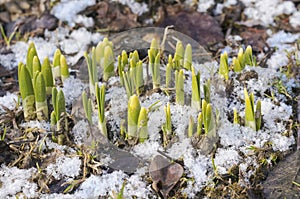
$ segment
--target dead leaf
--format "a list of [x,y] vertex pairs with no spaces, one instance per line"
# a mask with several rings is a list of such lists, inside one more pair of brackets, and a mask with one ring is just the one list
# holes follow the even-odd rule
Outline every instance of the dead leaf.
[[156,155],[151,162],[149,169],[149,173],[153,181],[152,185],[154,190],[157,192],[162,194],[163,198],[167,198],[169,193],[177,183],[180,179],[183,173],[183,167],[179,164],[175,162],[172,162],[172,163],[162,156],[160,155]]

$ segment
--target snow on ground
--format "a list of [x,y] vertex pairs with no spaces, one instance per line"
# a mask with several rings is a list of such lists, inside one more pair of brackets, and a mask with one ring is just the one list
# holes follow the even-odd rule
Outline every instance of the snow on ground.
[[[278,71],[279,67],[288,65],[288,59],[286,49],[290,51],[295,49],[292,43],[299,39],[300,34],[294,34],[282,31],[276,32],[269,31],[270,35],[267,41],[270,47],[277,47],[277,51],[271,56],[267,63],[268,68],[254,67],[246,67],[244,71],[254,71],[258,73],[258,79],[251,79],[246,85],[249,92],[253,91],[255,95],[255,100],[261,99],[264,127],[257,132],[247,127],[231,123],[228,118],[228,114],[236,107],[240,116],[244,117],[243,90],[245,85],[234,79],[234,91],[236,98],[228,100],[225,95],[225,86],[216,74],[218,67],[218,61],[213,61],[202,64],[194,63],[195,70],[201,72],[201,85],[208,79],[212,78],[211,89],[212,104],[214,109],[220,111],[220,117],[218,131],[221,147],[217,149],[215,157],[215,164],[219,173],[224,175],[232,165],[239,165],[244,187],[250,184],[249,179],[259,165],[258,161],[249,148],[253,146],[261,148],[265,143],[271,142],[274,151],[287,151],[295,142],[295,137],[282,135],[286,130],[286,124],[292,117],[292,107],[284,103],[287,98],[275,91],[275,99],[272,100],[264,95],[265,91],[270,88],[275,78],[281,77],[287,89],[298,86],[296,82],[281,76]],[[205,156],[192,146],[190,140],[186,135],[190,115],[195,119],[198,113],[187,106],[182,106],[171,104],[171,118],[175,133],[179,140],[164,151],[161,142],[161,127],[165,121],[164,107],[171,98],[163,93],[154,93],[148,96],[141,97],[141,105],[148,108],[157,103],[154,108],[149,114],[149,140],[132,147],[130,152],[145,162],[134,175],[129,176],[121,171],[116,171],[99,175],[91,175],[79,186],[73,194],[37,194],[38,185],[30,180],[36,169],[18,169],[14,167],[9,168],[4,165],[0,168],[0,198],[14,198],[17,193],[22,192],[28,198],[32,197],[49,198],[95,198],[112,195],[112,191],[117,192],[121,189],[123,182],[127,181],[125,188],[125,199],[134,196],[138,198],[151,198],[155,197],[149,183],[142,179],[147,173],[147,165],[160,149],[173,159],[183,158],[186,176],[195,180],[188,181],[187,186],[182,192],[191,198],[210,182],[213,171],[211,156]],[[91,44],[95,45],[104,37],[98,33],[91,33],[85,28],[70,31],[69,29],[60,27],[54,32],[45,30],[45,38],[30,38],[29,40],[34,42],[41,60],[48,56],[51,61],[55,50],[58,46],[67,56],[68,63],[75,64]],[[274,0],[242,0],[247,7],[244,12],[248,19],[266,26],[274,24],[274,17],[284,13],[290,15],[290,22],[294,27],[299,26],[299,13],[290,1]],[[106,101],[109,108],[106,112],[107,121],[112,127],[112,132],[118,132],[121,121],[126,120],[127,108],[127,96],[124,88],[114,85],[119,78],[113,78],[108,83],[108,88],[106,92]],[[94,0],[74,0],[70,1],[64,0],[53,7],[52,13],[62,21],[67,21],[69,26],[73,27],[77,23],[83,23],[87,28],[93,24],[93,20],[76,14],[88,6],[96,4]],[[82,168],[82,160],[76,156],[60,156],[44,170],[56,179],[72,180],[79,176]],[[11,46],[12,54],[4,55],[0,54],[0,64],[9,69],[15,68],[20,61],[25,62],[28,44],[24,42],[18,42]],[[70,76],[64,83],[63,90],[66,98],[66,102],[69,106],[80,97],[82,90],[88,86],[80,80]],[[87,138],[88,123],[84,120],[79,120],[72,130],[76,144],[83,144]],[[42,151],[55,149],[65,154],[76,154],[75,149],[54,143],[49,137],[39,143]],[[120,3],[128,5],[133,12],[140,15],[148,11],[147,5],[128,0],[121,0]],[[37,128],[46,133],[51,133],[50,124],[45,122],[30,121],[19,126],[26,128]],[[7,93],[4,97],[0,97],[0,103],[11,110],[16,107],[17,95],[12,93]],[[204,12],[215,4],[215,0],[205,0],[198,3],[198,12]],[[215,14],[221,13],[222,9],[236,4],[237,0],[230,0],[216,6]],[[191,93],[191,73],[186,72],[185,93]],[[101,163],[105,165],[112,160],[108,157]],[[235,50],[227,46],[222,50],[229,52]],[[97,113],[93,117],[93,121],[97,125]],[[241,153],[247,156],[243,160]],[[253,165],[254,171],[248,168]],[[4,111],[0,106],[0,114]],[[236,77],[231,72],[230,77]]]

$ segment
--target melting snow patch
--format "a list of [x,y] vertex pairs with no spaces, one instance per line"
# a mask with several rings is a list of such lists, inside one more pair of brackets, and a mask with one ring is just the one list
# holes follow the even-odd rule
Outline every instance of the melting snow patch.
[[64,86],[62,89],[64,93],[65,99],[67,105],[72,105],[73,101],[79,97],[81,96],[83,90],[85,89],[86,85],[81,82],[81,80],[77,79],[76,79],[72,76],[69,77],[69,78],[65,80],[63,84]]
[[3,105],[1,106],[0,107],[0,114],[4,113],[5,111],[2,106],[3,106],[9,109],[10,110],[16,109],[15,108],[17,104],[18,98],[18,96],[16,94],[7,92],[5,96],[1,97],[0,98],[0,105]]
[[90,198],[98,198],[99,196],[103,196],[112,195],[112,191],[116,192],[120,191],[123,183],[123,181],[126,176],[122,171],[113,171],[115,172],[109,174],[105,174],[101,176],[98,176],[92,175],[83,182],[75,193],[74,199],[75,198],[83,198],[81,199]]
[[237,150],[227,149],[218,148],[216,153],[215,160],[215,164],[217,168],[219,173],[222,174],[228,173],[227,172],[227,170],[234,165],[239,163],[241,159],[240,155],[239,157]]
[[18,63],[15,60],[15,55],[12,53],[8,53],[10,54],[0,54],[0,64],[6,68],[6,69],[11,70],[17,67]]
[[30,181],[32,173],[38,172],[33,168],[27,170],[23,169],[19,169],[15,167],[10,168],[3,165],[0,169],[0,180],[1,184],[0,189],[0,198],[15,198],[14,196],[18,193],[22,192],[25,197],[28,198],[33,198],[38,196],[37,193],[38,188],[36,184],[31,182]]
[[56,17],[62,21],[67,21],[69,26],[74,27],[75,25],[75,21],[77,17],[77,13],[78,13],[83,10],[87,7],[95,4],[97,2],[94,0],[62,0],[62,1],[53,7],[51,11],[51,14],[55,15]]
[[208,168],[210,168],[210,159],[205,156],[199,155],[198,157],[194,158],[191,152],[190,153],[186,153],[184,156],[184,160],[185,168],[186,166],[188,172],[187,176],[191,178],[194,178],[195,182],[193,183],[190,181],[188,182],[187,187],[188,188],[184,189],[183,193],[187,194],[188,198],[194,198],[196,193],[200,191],[206,184],[208,180]]
[[242,0],[246,7],[244,11],[244,13],[248,18],[249,20],[253,20],[258,22],[262,25],[266,26],[275,24],[274,23],[274,18],[279,15],[284,14],[288,15],[291,14],[296,11],[295,5],[291,1],[275,0],[250,0],[252,1],[246,0]]
[[48,175],[52,175],[54,178],[58,180],[62,178],[62,177],[66,177],[73,178],[79,175],[81,168],[80,170],[81,165],[81,161],[78,157],[74,157],[70,158],[69,157],[61,156],[62,157],[58,157],[55,164],[50,164],[46,169],[46,171]]

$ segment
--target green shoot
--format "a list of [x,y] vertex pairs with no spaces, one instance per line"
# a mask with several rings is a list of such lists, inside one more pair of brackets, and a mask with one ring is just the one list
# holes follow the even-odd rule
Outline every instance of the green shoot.
[[198,71],[196,75],[195,72],[194,67],[192,67],[192,92],[191,103],[191,107],[197,110],[198,112],[201,108],[201,104],[200,87],[200,72]]
[[128,135],[129,139],[136,138],[138,137],[138,121],[141,108],[139,99],[137,95],[133,95],[129,98],[128,103],[128,111],[127,115],[128,121],[127,120],[128,126]]
[[69,73],[69,69],[67,64],[66,59],[64,55],[61,55],[60,57],[60,61],[61,67],[60,65],[61,69],[61,80],[64,82],[68,77],[69,79],[70,74]]
[[148,137],[148,112],[146,108],[142,107],[141,107],[138,119],[138,128],[139,142],[143,143]]
[[50,95],[52,92],[52,87],[54,86],[53,81],[53,76],[51,67],[48,57],[46,57],[43,62],[41,69],[41,71],[43,75],[45,81],[46,91],[47,95]]
[[105,111],[105,86],[103,83],[101,87],[99,87],[98,83],[95,83],[95,88],[96,98],[98,109],[98,122],[99,128],[101,132],[101,133],[107,137],[108,136],[106,124]]
[[221,53],[220,61],[219,74],[224,77],[226,81],[227,80],[229,79],[229,73],[228,60],[228,56],[226,52],[225,51],[222,55]]
[[176,95],[175,99],[176,103],[183,106],[184,104],[184,77],[185,79],[182,68],[180,71],[175,70],[175,83],[176,91]]
[[44,120],[48,120],[48,110],[47,99],[46,88],[44,78],[41,72],[37,72],[34,78],[34,86],[35,102],[37,117],[37,119],[41,121]]
[[183,67],[188,70],[191,70],[192,62],[192,48],[190,44],[187,44],[186,49],[185,47],[184,59],[184,63]]
[[19,86],[23,104],[24,114],[24,119],[27,121],[29,121],[35,118],[35,99],[33,87],[31,77],[29,72],[27,68],[23,63],[19,63],[18,68]]

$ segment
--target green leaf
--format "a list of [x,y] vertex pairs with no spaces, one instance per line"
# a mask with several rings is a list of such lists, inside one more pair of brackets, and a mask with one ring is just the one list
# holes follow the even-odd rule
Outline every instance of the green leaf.
[[243,59],[245,65],[253,66],[257,65],[256,64],[253,57],[252,53],[252,49],[251,46],[247,46],[246,51],[245,49],[244,59],[244,61]]
[[253,93],[249,96],[247,91],[245,87],[244,89],[245,103],[245,126],[247,126],[255,130],[256,130],[255,116],[254,113],[254,100]]
[[196,75],[195,72],[194,67],[192,67],[192,88],[191,107],[194,108],[199,111],[201,108],[201,104],[200,87],[200,72],[198,71]]
[[114,60],[112,48],[110,46],[106,46],[104,50],[103,67],[104,67],[103,76],[103,80],[106,81],[112,76],[113,76],[114,72]]
[[60,61],[61,51],[58,49],[57,48],[54,54],[53,61],[53,66],[52,70],[54,82],[55,82],[56,77],[57,78],[60,78],[61,76],[61,68],[60,70],[61,65]]
[[37,52],[35,46],[33,42],[30,42],[27,53],[26,64],[26,66],[31,77],[32,79],[33,77],[33,60],[34,56],[37,56]]
[[62,81],[66,81],[64,80],[66,79],[70,76],[69,71],[68,65],[67,64],[66,59],[64,55],[62,55],[60,56],[61,70],[61,77]]
[[145,107],[141,107],[138,119],[138,130],[139,138],[139,142],[143,143],[148,137],[148,112],[146,108]]
[[192,48],[190,44],[188,44],[185,49],[184,58],[184,68],[188,70],[191,70],[192,60]]
[[46,57],[43,62],[41,69],[41,71],[43,75],[45,81],[46,91],[47,94],[50,95],[52,91],[52,87],[54,86],[53,82],[53,78],[52,71],[49,59],[47,58],[49,57]]
[[66,112],[65,103],[65,99],[64,94],[62,90],[59,90],[57,95],[56,102],[56,113],[57,121],[59,121],[63,112],[64,113]]
[[138,95],[134,95],[130,97],[128,101],[128,134],[129,138],[137,138],[138,134],[137,135],[138,123],[138,119],[140,111],[141,108],[139,98],[136,96]]
[[138,95],[140,95],[143,89],[144,84],[143,73],[143,67],[142,63],[143,65],[142,61],[138,61],[136,65],[135,83],[136,87],[136,91]]
[[48,108],[47,101],[46,88],[44,78],[41,72],[37,72],[37,74],[34,80],[35,87],[34,85],[35,91],[35,102],[37,115],[37,119],[40,120],[48,120]]
[[33,87],[31,77],[28,71],[26,66],[22,63],[19,63],[18,68],[19,86],[22,99],[23,107],[24,111],[24,117],[26,121],[29,121],[35,118],[35,100]]
[[174,68],[176,69],[180,69],[182,66],[182,64],[184,56],[184,49],[181,41],[177,41],[176,46],[176,48],[174,56]]
[[38,57],[36,56],[34,56],[32,65],[33,69],[33,76],[34,76],[36,72],[40,72],[41,70],[41,65]]
[[233,57],[232,61],[233,65],[233,70],[236,72],[241,72],[242,70],[242,68],[239,61],[236,57]]
[[225,79],[226,80],[230,79],[229,78],[229,74],[228,61],[228,56],[226,52],[222,53],[224,54],[221,54],[220,61],[219,74],[223,76]]
[[156,89],[160,87],[160,54],[158,53],[155,58],[155,59],[153,67],[152,77],[153,83],[153,89]]
[[107,131],[105,115],[105,84],[102,84],[100,88],[98,84],[99,83],[95,83],[95,88],[96,98],[98,109],[98,122],[99,128],[101,132],[101,133],[107,137],[108,136]]
[[180,71],[175,70],[175,85],[176,95],[175,99],[176,103],[183,106],[184,104],[184,76],[182,68]]
[[244,69],[245,67],[244,59],[244,55],[243,48],[240,48],[238,53],[238,57],[237,58],[241,67],[241,69]]

